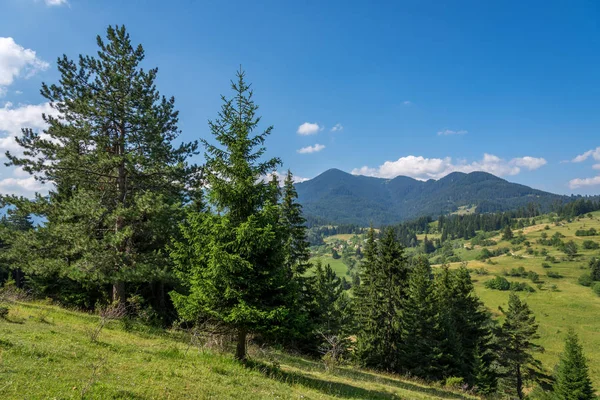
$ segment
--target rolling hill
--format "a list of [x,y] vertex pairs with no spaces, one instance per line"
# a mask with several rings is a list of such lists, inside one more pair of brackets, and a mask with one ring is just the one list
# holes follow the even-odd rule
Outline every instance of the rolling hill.
[[533,202],[538,204],[543,210],[548,210],[553,203],[570,201],[570,197],[553,194],[510,182],[485,172],[476,172],[468,173],[454,172],[438,180],[421,181],[404,176],[388,179],[354,175],[335,169],[331,169],[310,180],[296,184],[300,202],[306,216],[320,219],[329,223],[348,223],[366,226],[371,223],[378,225],[391,224],[426,215],[436,216],[453,212],[462,206],[476,206],[479,212],[503,211],[517,209]]

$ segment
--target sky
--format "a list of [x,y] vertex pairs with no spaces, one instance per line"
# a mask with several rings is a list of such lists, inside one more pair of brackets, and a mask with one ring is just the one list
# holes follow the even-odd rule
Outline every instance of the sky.
[[333,1],[67,0],[0,0],[0,192],[30,196],[36,191],[47,191],[24,171],[4,166],[6,150],[19,153],[14,139],[22,127],[44,129],[40,113],[53,111],[38,92],[42,82],[55,83],[60,79],[55,60],[64,54],[72,59],[97,53],[96,36],[105,34],[107,26],[125,24],[134,42],[143,44],[146,54],[144,67],[159,67],[157,86],[162,95],[174,96],[180,115],[181,141],[211,138],[207,122],[215,118],[221,105],[220,95],[231,95],[229,83],[241,65],[252,85],[264,124],[275,126],[267,142],[268,155],[282,157],[281,173],[289,167],[299,180],[312,178],[332,167],[351,173],[388,178],[404,175],[423,180],[438,179],[453,171],[486,171],[518,183],[561,194],[600,194],[600,1]]

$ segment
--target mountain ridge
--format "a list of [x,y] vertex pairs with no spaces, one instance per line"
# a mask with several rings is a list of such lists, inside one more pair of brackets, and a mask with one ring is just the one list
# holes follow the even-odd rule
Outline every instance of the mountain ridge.
[[487,172],[477,171],[468,173],[453,172],[437,180],[431,179],[424,181],[405,176],[398,176],[390,179],[351,174],[333,167],[310,180],[297,183],[298,199],[307,216],[338,224],[345,223],[363,225],[387,225],[426,215],[436,216],[453,212],[464,206],[476,206],[479,212],[507,211],[526,206],[530,203],[537,203],[542,210],[549,210],[554,203],[569,201],[570,197],[546,192],[523,185],[510,182]]

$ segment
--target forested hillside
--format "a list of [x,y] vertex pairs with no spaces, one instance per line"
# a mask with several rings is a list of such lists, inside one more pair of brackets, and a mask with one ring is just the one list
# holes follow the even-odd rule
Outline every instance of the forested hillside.
[[515,210],[533,203],[541,210],[549,211],[554,205],[570,201],[571,197],[552,194],[510,182],[485,172],[473,172],[468,174],[457,172],[452,173],[438,180],[419,181],[411,178],[400,176],[393,179],[385,179],[352,175],[336,169],[331,169],[308,181],[296,184],[300,202],[307,217],[335,224],[355,224],[366,226],[372,223],[378,226],[391,224],[427,215],[435,217],[457,211],[460,206],[476,207],[477,212],[493,212]]

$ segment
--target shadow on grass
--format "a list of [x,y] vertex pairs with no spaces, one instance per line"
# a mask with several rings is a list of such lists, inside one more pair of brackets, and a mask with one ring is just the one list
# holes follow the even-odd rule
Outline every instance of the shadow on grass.
[[325,394],[337,397],[361,399],[388,400],[391,399],[399,399],[400,397],[394,394],[380,391],[366,389],[343,383],[323,380],[295,372],[288,372],[259,361],[248,360],[245,365],[248,368],[259,372],[270,378],[286,384],[294,384],[304,386],[304,387],[319,391]]
[[405,381],[401,381],[372,373],[345,368],[338,368],[335,373],[340,373],[348,377],[362,381],[382,383],[388,386],[392,386],[407,390],[426,394],[442,398],[453,399],[470,399],[474,398],[459,393],[455,393],[432,387],[421,386],[417,384]]
[[[397,388],[449,399],[470,399],[474,398],[459,393],[455,393],[432,387],[422,386],[415,383],[394,379],[387,376],[349,368],[339,367],[335,368],[334,375],[340,376],[361,381],[378,383]],[[280,362],[293,366],[300,369],[310,370],[325,371],[325,369],[321,363],[300,358],[278,355]]]

